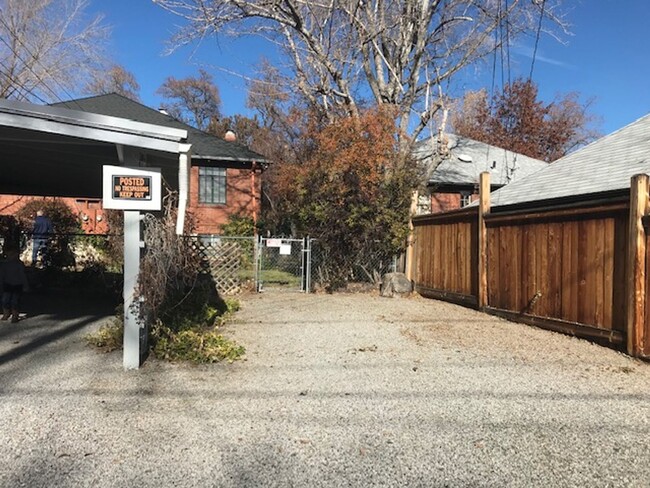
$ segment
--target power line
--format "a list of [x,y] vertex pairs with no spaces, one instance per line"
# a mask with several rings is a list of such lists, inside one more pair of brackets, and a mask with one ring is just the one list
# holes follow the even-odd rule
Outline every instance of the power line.
[[6,97],[8,98],[16,92],[18,87],[22,89],[22,91],[27,93],[34,97],[40,101],[44,104],[48,103],[43,99],[31,89],[27,88],[24,84],[22,84],[12,76],[11,71],[6,67],[2,61],[0,61],[0,66],[6,71],[0,71],[0,73],[6,76],[12,84],[14,90]]
[[531,67],[529,76],[529,80],[532,78],[538,45],[540,37],[542,22],[544,15],[545,8],[545,4],[546,0],[542,0],[539,20],[534,48],[533,55],[531,63]]
[[[4,38],[5,37],[0,36],[0,41],[7,46],[14,56],[20,60],[27,69],[37,78],[39,82],[53,94],[55,98],[62,102],[60,98],[43,80],[32,68],[28,63],[21,58],[21,57],[14,49]],[[0,16],[0,20],[6,27],[6,25]],[[30,93],[34,93],[30,91]]]
[[[65,103],[53,89],[49,87],[41,77],[32,69],[30,65],[26,63],[8,42],[0,35],[0,39],[9,49],[25,66],[39,81],[42,85],[50,91],[59,102]],[[48,68],[43,65],[28,47],[28,46],[17,37],[15,39],[25,50],[32,59],[42,67],[47,74]],[[67,91],[65,87],[53,77],[52,79],[63,91],[71,100],[74,100],[71,94]],[[6,28],[8,32],[11,32],[11,28],[0,14],[0,23]],[[81,110],[83,110],[81,106],[75,101]],[[46,105],[48,103],[43,101]],[[36,97],[41,100],[40,97]],[[2,13],[1,8],[0,13]],[[30,91],[30,93],[34,93]]]
[[506,44],[507,66],[508,84],[511,84],[511,74],[510,51],[510,39],[509,14],[509,7],[508,0],[505,0],[505,7],[506,15],[505,19],[506,27]]

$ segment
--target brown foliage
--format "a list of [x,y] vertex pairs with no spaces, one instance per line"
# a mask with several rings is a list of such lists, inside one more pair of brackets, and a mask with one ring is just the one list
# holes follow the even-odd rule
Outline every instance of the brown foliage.
[[162,107],[173,117],[201,130],[207,130],[211,120],[219,118],[221,102],[218,89],[214,83],[211,75],[201,69],[198,77],[189,77],[182,79],[177,79],[169,76],[156,92],[168,100]]
[[134,74],[124,68],[123,66],[115,64],[107,70],[95,74],[92,79],[84,89],[88,94],[97,95],[116,93],[135,101],[140,101],[139,93],[140,86],[136,79]]
[[599,135],[591,126],[595,120],[594,116],[588,113],[590,103],[581,104],[577,93],[573,92],[559,97],[547,104],[538,99],[538,86],[530,80],[519,79],[505,86],[503,92],[494,95],[490,101],[485,90],[466,93],[460,111],[452,117],[452,124],[457,134],[550,162],[557,160],[574,149],[595,139]]
[[411,192],[416,185],[417,175],[400,152],[393,115],[385,110],[374,110],[361,114],[359,118],[351,117],[343,118],[321,129],[318,119],[308,126],[303,138],[304,160],[300,163],[283,162],[279,164],[274,182],[274,193],[282,214],[289,217],[297,233],[318,238],[318,246],[328,258],[326,264],[331,288],[345,283],[351,262],[357,262],[364,255],[391,257],[401,248],[407,233]]

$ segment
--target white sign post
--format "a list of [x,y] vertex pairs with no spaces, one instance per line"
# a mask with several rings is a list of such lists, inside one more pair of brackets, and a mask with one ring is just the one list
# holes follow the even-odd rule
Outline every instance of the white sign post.
[[124,210],[124,285],[123,289],[124,315],[123,365],[126,370],[139,368],[141,361],[141,330],[146,324],[141,323],[139,305],[135,297],[140,267],[141,249],[144,245],[141,236],[141,210],[157,211],[161,210],[161,196],[162,192],[160,168],[136,168],[104,165],[103,170],[103,207],[107,209],[117,209]]

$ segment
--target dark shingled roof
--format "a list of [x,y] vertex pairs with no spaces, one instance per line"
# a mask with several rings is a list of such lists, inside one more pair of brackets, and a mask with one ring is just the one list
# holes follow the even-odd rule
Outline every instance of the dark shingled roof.
[[192,159],[217,160],[248,162],[266,162],[264,157],[241,144],[234,142],[229,142],[217,137],[199,130],[158,111],[116,93],[89,97],[52,104],[54,106],[128,119],[135,121],[169,127],[187,130],[188,134],[188,141],[192,146]]

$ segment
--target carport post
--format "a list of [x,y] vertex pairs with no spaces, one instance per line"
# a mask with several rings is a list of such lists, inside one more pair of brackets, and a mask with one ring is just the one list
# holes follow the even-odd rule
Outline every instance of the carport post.
[[123,365],[125,370],[136,369],[140,367],[140,308],[135,295],[140,265],[141,233],[141,220],[139,211],[126,210],[124,214],[124,282],[123,289],[124,311]]

